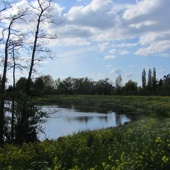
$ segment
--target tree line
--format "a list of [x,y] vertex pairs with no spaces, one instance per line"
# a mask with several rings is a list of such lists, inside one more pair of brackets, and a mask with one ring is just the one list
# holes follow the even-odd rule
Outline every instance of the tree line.
[[[114,84],[113,83],[109,78],[102,79],[97,81],[95,81],[87,77],[77,78],[68,77],[62,80],[59,78],[55,80],[53,78],[51,75],[43,75],[38,77],[33,80],[31,80],[31,87],[30,94],[33,96],[40,96],[46,94],[55,94],[78,95],[170,95],[170,74],[166,75],[162,78],[158,80],[156,76],[156,70],[154,67],[153,70],[149,69],[147,74],[144,67],[141,76],[141,86],[138,86],[136,81],[130,80],[123,85],[122,81],[122,76],[120,75],[116,78]],[[16,89],[17,91],[26,93],[26,89],[27,79],[28,78],[22,77],[16,82]],[[12,91],[13,86],[9,86],[8,90],[8,94],[11,90]]]

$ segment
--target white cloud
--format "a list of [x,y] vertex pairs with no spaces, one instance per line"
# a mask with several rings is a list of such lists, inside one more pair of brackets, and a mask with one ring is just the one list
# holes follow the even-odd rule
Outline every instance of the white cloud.
[[[62,21],[60,25],[51,25],[46,27],[49,32],[55,32],[61,38],[54,43],[53,44],[68,46],[66,45],[92,45],[92,42],[97,42],[101,43],[98,45],[100,53],[106,51],[104,50],[109,50],[108,45],[115,40],[123,40],[136,38],[135,42],[129,43],[130,42],[120,44],[116,47],[129,48],[136,47],[139,45],[151,45],[160,35],[164,35],[170,28],[169,15],[161,15],[166,13],[169,14],[170,4],[167,0],[146,0],[140,1],[135,4],[126,6],[127,4],[122,5],[113,3],[111,0],[92,0],[89,4],[82,6],[75,6],[73,7],[62,15],[64,7],[62,7],[57,4],[56,7],[56,18],[58,18]],[[117,48],[108,51],[109,54],[115,54]],[[125,50],[121,52],[124,54],[129,51]],[[164,36],[165,41],[168,37]],[[136,41],[139,39],[139,42]]]
[[108,55],[104,57],[105,60],[110,59],[115,59],[117,57],[114,55]]
[[156,22],[152,21],[144,21],[144,22],[132,24],[130,24],[130,27],[134,28],[139,29],[142,27],[147,27],[156,25]]
[[[170,47],[164,42],[169,42],[170,36],[170,30],[169,32],[170,24],[169,20],[170,8],[170,0],[145,0],[139,1],[132,5],[122,4],[117,4],[110,0],[91,0],[90,3],[83,6],[74,6],[67,11],[64,11],[64,7],[56,3],[55,2],[54,9],[51,14],[51,15],[55,16],[55,19],[62,23],[58,25],[54,24],[48,24],[44,25],[45,29],[50,33],[56,33],[60,39],[52,42],[52,44],[49,40],[49,45],[54,46],[87,46],[91,45],[96,42],[101,44],[95,46],[99,49],[99,52],[105,52],[107,49],[109,55],[104,57],[106,58],[104,59],[115,58],[114,54],[118,51],[122,54],[127,54],[128,52],[127,48],[133,48],[133,47],[138,48],[135,54],[140,55],[149,55],[156,52],[160,53],[165,54]],[[28,1],[23,0],[14,5],[14,13],[16,9],[26,5]],[[120,44],[112,49],[109,48],[113,42],[118,40],[125,40],[125,43],[120,43],[123,41],[119,41]],[[28,25],[20,24],[16,25],[23,30],[28,29]],[[126,48],[122,50],[116,49],[117,48]],[[133,40],[131,39],[135,39],[129,43],[128,40]],[[158,45],[165,45],[161,46],[158,49]],[[154,45],[157,49],[154,49]]]
[[170,49],[170,40],[161,40],[163,41],[158,41],[154,42],[150,45],[146,47],[142,48],[139,48],[135,53],[135,54],[140,55],[146,56],[151,55],[159,54],[162,53],[167,50]]
[[137,46],[139,44],[137,43],[122,43],[117,46],[123,48],[129,47],[128,48]]
[[109,72],[112,74],[120,74],[122,71],[120,69],[114,68]]
[[154,42],[162,40],[170,39],[170,31],[168,30],[169,31],[161,32],[162,31],[158,32],[160,31],[156,32],[148,32],[144,34],[140,37],[139,43],[142,45],[149,45]]
[[140,1],[137,1],[137,4],[133,5],[131,5],[127,6],[127,10],[124,13],[123,17],[128,20],[133,19],[137,17],[140,17],[142,15],[146,15],[152,11],[152,10],[158,6],[158,4],[159,0],[144,0]]
[[109,44],[110,43],[101,43],[97,46],[99,47],[99,51],[102,52],[106,50],[108,48]]
[[64,17],[70,25],[71,24],[75,24],[80,26],[89,27],[93,27],[99,29],[105,29],[112,26],[114,21],[113,14],[109,13],[109,12],[111,9],[112,5],[113,5],[111,0],[104,0],[106,1],[100,0],[92,0],[91,3],[85,6],[75,6],[70,9],[67,14],[64,15]]
[[131,26],[132,30],[130,30],[135,32],[133,33],[141,33],[151,31],[159,31],[163,30],[164,31],[169,29],[170,23],[168,18],[170,10],[170,1],[164,0],[141,0],[143,1],[139,1],[137,4],[128,6],[124,13],[123,17],[125,21],[125,23],[129,25],[129,32]]
[[130,52],[126,50],[122,50],[119,52],[121,55],[125,55],[129,53]]
[[116,50],[117,49],[111,49],[109,52],[109,54],[115,54]]

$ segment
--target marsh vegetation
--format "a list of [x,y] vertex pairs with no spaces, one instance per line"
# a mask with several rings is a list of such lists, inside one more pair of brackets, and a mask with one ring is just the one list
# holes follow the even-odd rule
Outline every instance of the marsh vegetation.
[[154,169],[158,170],[163,169],[168,170],[170,167],[170,133],[169,129],[170,125],[170,97],[154,97],[124,96],[61,96],[51,96],[44,98],[38,98],[39,102],[60,102],[75,103],[93,105],[100,107],[111,107],[116,109],[121,112],[126,110],[132,116],[136,115],[135,120],[128,124],[119,127],[103,129],[101,130],[86,131],[60,138],[56,140],[47,140],[40,142],[17,145],[5,144],[3,148],[0,148],[0,169],[36,169],[37,167],[40,169],[86,169],[96,170],[101,169],[121,169],[119,170],[130,169],[134,170],[139,169],[149,170],[147,169]]

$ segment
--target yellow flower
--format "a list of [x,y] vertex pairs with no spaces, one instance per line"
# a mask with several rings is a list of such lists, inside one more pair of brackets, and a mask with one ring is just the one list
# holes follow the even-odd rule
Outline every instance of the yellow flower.
[[112,156],[109,156],[108,159],[109,160],[111,161],[112,160]]
[[167,156],[163,156],[162,159],[163,162],[166,163],[168,162],[168,157]]
[[106,165],[106,162],[102,162],[103,167],[107,166]]
[[161,137],[156,137],[158,138],[154,141],[157,143],[161,143],[162,141],[161,142]]
[[11,170],[13,169],[12,166],[7,166],[9,167],[6,169]]
[[141,155],[138,157],[141,159],[143,159],[143,156]]

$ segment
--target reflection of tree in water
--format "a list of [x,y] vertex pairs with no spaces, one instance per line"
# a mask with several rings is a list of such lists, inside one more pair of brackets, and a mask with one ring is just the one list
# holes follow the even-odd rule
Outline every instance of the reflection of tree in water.
[[91,116],[81,116],[79,117],[73,118],[73,119],[78,121],[81,122],[85,122],[87,124],[89,120],[92,120],[94,118]]
[[105,116],[96,116],[98,117],[90,116],[79,116],[73,117],[69,118],[71,117],[66,117],[66,120],[70,122],[70,121],[75,120],[73,121],[83,122],[81,123],[85,122],[86,124],[91,120],[95,118],[96,118],[100,120],[105,120],[103,121],[108,122],[108,116],[107,115]]
[[70,110],[70,109],[75,111],[78,112],[92,112],[103,113],[107,113],[108,112],[107,109],[102,108],[98,107],[91,106],[87,105],[79,105],[65,104],[58,104],[58,107],[64,108]]
[[120,114],[115,114],[116,120],[116,125],[119,126],[121,125],[121,118]]
[[99,116],[98,119],[103,120],[105,120],[105,122],[108,122],[108,118],[110,117],[107,116]]
[[70,117],[72,118],[68,117],[65,119],[70,122],[70,121],[74,120],[80,122],[85,122],[87,124],[89,120],[91,120],[95,117],[91,116],[78,116],[74,117]]

